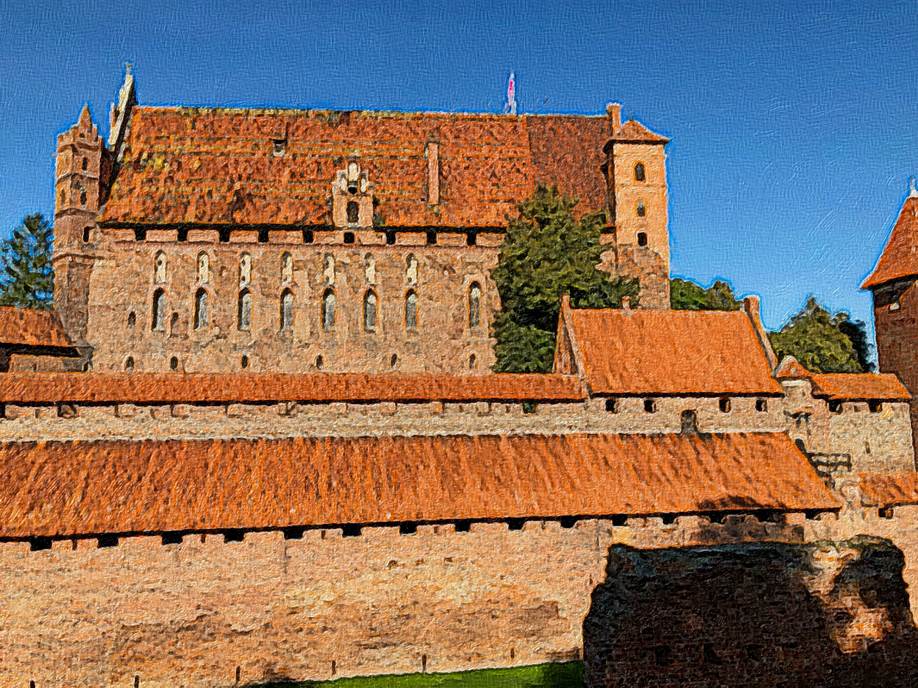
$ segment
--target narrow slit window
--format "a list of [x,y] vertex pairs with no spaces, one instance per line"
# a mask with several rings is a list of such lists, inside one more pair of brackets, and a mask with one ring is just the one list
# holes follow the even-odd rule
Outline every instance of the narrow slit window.
[[407,330],[412,331],[417,330],[417,294],[412,289],[406,294],[405,309],[405,325]]
[[249,331],[251,327],[251,309],[252,311],[251,294],[247,289],[243,289],[239,294],[238,300],[237,317],[237,326],[240,331]]
[[333,290],[326,290],[323,296],[322,305],[322,323],[324,331],[330,331],[334,328],[335,322],[335,318],[336,298]]
[[281,255],[281,279],[282,283],[286,284],[292,281],[293,275],[293,263],[292,256],[286,252]]
[[155,255],[154,280],[156,284],[162,284],[166,282],[166,255],[161,251]]
[[470,285],[468,298],[469,306],[469,328],[476,328],[480,326],[481,318],[480,308],[481,290],[480,286],[477,282]]
[[647,246],[648,241],[646,232],[638,232],[637,237],[637,245],[643,247]]
[[359,219],[359,204],[355,201],[350,201],[347,203],[346,210],[347,220],[348,224],[354,225],[358,223]]
[[151,329],[157,331],[163,331],[165,328],[165,292],[161,289],[157,289],[154,293],[152,303],[152,316]]
[[252,263],[251,256],[245,252],[240,258],[239,271],[239,281],[240,287],[246,287],[249,283],[251,279],[251,269]]
[[207,284],[209,280],[209,258],[207,254],[202,252],[198,256],[198,282],[201,284]]
[[281,331],[287,331],[292,328],[293,320],[293,293],[289,290],[285,290],[281,296],[280,305],[280,327]]
[[640,182],[644,182],[646,178],[646,173],[644,163],[638,162],[634,168],[634,174],[635,180]]
[[364,330],[367,332],[375,332],[377,321],[377,298],[375,293],[372,290],[368,290],[364,298]]
[[636,213],[638,217],[646,217],[646,206],[642,201],[637,203],[636,209]]
[[194,313],[194,320],[193,318],[194,329],[201,329],[207,326],[209,321],[208,312],[208,293],[202,288],[197,291],[195,296]]

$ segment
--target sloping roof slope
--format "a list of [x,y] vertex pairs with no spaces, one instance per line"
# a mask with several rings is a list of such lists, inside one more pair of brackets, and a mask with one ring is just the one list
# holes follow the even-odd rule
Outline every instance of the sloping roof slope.
[[834,509],[840,506],[790,439],[781,433],[719,435],[596,435],[397,437],[369,438],[301,438],[278,440],[128,441],[0,444],[0,538],[86,534],[274,528],[289,526],[511,518],[736,511]]
[[884,474],[864,473],[860,475],[860,488],[866,504],[883,507],[912,504],[918,504],[918,472],[909,471],[895,474]]
[[67,336],[56,313],[50,310],[42,310],[21,308],[10,306],[0,306],[0,344],[13,346],[71,348],[72,343]]
[[842,374],[814,374],[810,376],[813,386],[813,395],[819,397],[825,397],[832,400],[873,400],[906,401],[910,400],[911,396],[908,391],[895,375],[890,373],[844,373]]
[[764,349],[748,316],[743,311],[692,311],[637,309],[564,309],[565,322],[569,328],[578,370],[584,375],[591,393],[603,395],[710,395],[781,394],[781,388],[773,378]]
[[[538,181],[556,184],[564,192],[580,198],[579,212],[592,212],[604,208],[606,191],[600,167],[604,161],[603,144],[610,138],[608,117],[376,112],[369,111],[261,110],[145,106],[134,109],[121,167],[100,220],[108,224],[330,225],[330,193],[335,174],[355,158],[375,185],[376,212],[388,227],[504,227],[506,214],[516,214],[516,204],[528,196]],[[427,205],[427,161],[424,149],[428,142],[439,142],[440,204]],[[629,122],[631,134],[650,139],[652,132]],[[286,139],[285,154],[274,156],[272,140]]]
[[872,273],[862,284],[862,288],[872,288],[891,281],[906,277],[918,275],[918,196],[910,196],[905,202],[887,243]]
[[320,402],[425,401],[578,401],[586,398],[585,391],[577,377],[548,374],[489,374],[485,375],[324,373],[284,374],[266,373],[194,374],[159,373],[10,373],[3,375],[0,387],[0,403],[44,403],[67,402],[100,403],[216,403],[294,401]]

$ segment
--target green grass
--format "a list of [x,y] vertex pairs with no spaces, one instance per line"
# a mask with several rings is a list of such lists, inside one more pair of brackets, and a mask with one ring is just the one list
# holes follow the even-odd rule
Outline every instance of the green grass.
[[483,670],[455,673],[394,675],[340,679],[332,681],[309,681],[301,683],[277,683],[266,685],[260,688],[582,688],[583,666],[581,662],[565,662],[505,669]]

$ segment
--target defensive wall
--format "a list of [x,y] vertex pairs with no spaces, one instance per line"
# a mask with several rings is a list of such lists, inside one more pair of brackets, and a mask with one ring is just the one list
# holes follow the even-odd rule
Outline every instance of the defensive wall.
[[603,580],[610,545],[656,548],[757,541],[808,542],[867,534],[891,539],[905,553],[905,576],[913,608],[918,600],[918,505],[879,514],[877,509],[850,507],[841,513],[670,517],[442,523],[257,532],[195,533],[49,541],[33,552],[28,541],[0,544],[4,662],[0,671],[0,686],[31,686],[234,686],[277,680],[325,679],[339,676],[512,666],[580,657],[582,645],[581,626],[589,608],[591,590]]

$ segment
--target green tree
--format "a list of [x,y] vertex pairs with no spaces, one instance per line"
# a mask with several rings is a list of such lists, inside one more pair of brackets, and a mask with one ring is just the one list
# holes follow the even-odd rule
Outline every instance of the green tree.
[[555,188],[539,185],[531,196],[519,205],[519,216],[509,221],[507,233],[500,252],[499,263],[492,274],[500,294],[502,309],[494,318],[493,333],[496,339],[496,370],[500,372],[545,372],[551,370],[561,295],[569,294],[573,307],[584,308],[619,307],[623,296],[637,297],[639,287],[637,279],[612,278],[598,269],[602,248],[600,238],[603,217],[600,212],[576,219],[573,211],[577,200],[559,194]]
[[723,281],[716,281],[709,287],[705,288],[693,281],[679,278],[673,278],[670,283],[670,292],[671,308],[678,310],[739,310],[742,306],[742,301],[738,299],[729,285]]
[[801,311],[792,317],[780,331],[769,333],[771,343],[779,359],[786,355],[792,355],[808,369],[817,372],[862,372],[873,368],[868,358],[869,350],[864,323],[859,321],[851,321],[845,312],[831,313],[810,296]]
[[25,217],[20,225],[12,231],[11,236],[0,243],[0,305],[9,305],[32,308],[49,308],[53,295],[53,273],[51,260],[53,237],[53,229],[41,214],[33,214]]

